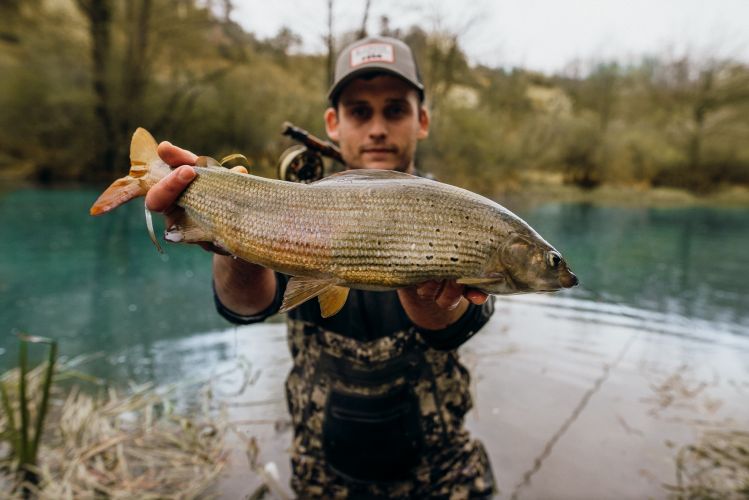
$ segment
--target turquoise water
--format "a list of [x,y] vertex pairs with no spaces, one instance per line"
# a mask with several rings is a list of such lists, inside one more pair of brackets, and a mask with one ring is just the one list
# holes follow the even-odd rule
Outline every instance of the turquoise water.
[[[28,190],[0,194],[0,370],[16,364],[16,333],[23,332],[57,338],[63,355],[102,352],[105,356],[95,369],[102,375],[128,379],[150,379],[153,374],[153,347],[201,333],[232,328],[214,312],[210,282],[210,254],[194,247],[167,245],[165,255],[158,254],[146,235],[142,203],[133,203],[101,218],[88,217],[88,208],[98,193],[94,190]],[[745,335],[749,332],[749,291],[746,250],[749,246],[749,209],[709,208],[624,208],[577,204],[545,204],[517,211],[565,255],[583,285],[563,295],[605,305],[614,304],[660,313],[679,321],[697,319],[720,330]],[[206,347],[217,360],[231,355],[224,343]]]

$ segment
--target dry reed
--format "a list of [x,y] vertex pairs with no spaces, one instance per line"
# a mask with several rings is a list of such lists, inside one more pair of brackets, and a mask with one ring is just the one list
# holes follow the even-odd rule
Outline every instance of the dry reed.
[[[216,481],[226,462],[226,454],[222,448],[227,424],[204,404],[189,417],[176,414],[169,402],[168,393],[147,385],[132,388],[123,394],[112,389],[86,392],[76,385],[66,391],[56,382],[51,391],[49,410],[34,472],[37,479],[34,483],[23,480],[24,474],[19,474],[19,461],[6,437],[0,444],[0,499],[14,499],[28,497],[43,499],[130,498],[151,499],[189,499],[208,494],[207,489]],[[26,389],[31,402],[42,389],[46,364],[27,372]],[[7,387],[16,387],[20,381],[18,368],[4,373],[0,380]],[[15,391],[9,391],[15,422],[19,420],[21,404]],[[0,413],[0,438],[7,435],[10,422],[7,412]],[[30,419],[36,418],[37,404],[29,404]],[[66,372],[65,363],[60,363],[58,374]]]
[[676,457],[676,474],[677,484],[666,486],[671,492],[671,498],[696,500],[701,499],[749,499],[749,432],[734,430],[718,430],[705,433],[698,443],[682,447]]

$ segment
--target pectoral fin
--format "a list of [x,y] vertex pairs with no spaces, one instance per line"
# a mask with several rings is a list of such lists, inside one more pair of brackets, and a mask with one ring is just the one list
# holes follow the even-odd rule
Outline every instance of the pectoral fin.
[[324,291],[318,296],[321,312],[321,316],[324,318],[330,317],[338,313],[342,308],[345,305],[350,289],[346,287],[336,286],[332,286]]
[[206,229],[198,224],[194,219],[190,217],[186,211],[181,211],[176,214],[172,224],[165,230],[164,236],[165,240],[175,243],[189,243],[208,242],[212,243],[214,239],[214,235],[210,234]]
[[[324,279],[301,277],[292,277],[288,282],[281,307],[279,312],[284,313],[311,299],[320,295],[326,292],[326,297],[321,297],[321,314],[326,317],[336,314],[345,301],[349,289],[338,286],[333,282],[328,279]],[[334,290],[339,289],[345,290],[345,294],[342,298],[338,296],[342,293]],[[323,302],[330,304],[329,306],[323,305]]]

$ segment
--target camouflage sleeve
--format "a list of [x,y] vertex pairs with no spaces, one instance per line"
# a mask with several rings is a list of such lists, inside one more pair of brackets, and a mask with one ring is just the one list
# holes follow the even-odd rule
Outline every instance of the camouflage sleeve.
[[456,349],[470,338],[482,328],[488,321],[494,311],[494,297],[490,296],[486,302],[482,305],[476,305],[471,303],[466,311],[459,320],[445,328],[440,330],[429,330],[418,327],[415,328],[421,335],[425,342],[434,349],[447,351]]
[[212,283],[214,302],[218,313],[224,318],[230,322],[237,324],[250,324],[262,322],[279,311],[282,303],[283,297],[288,279],[288,277],[279,273],[275,273],[277,286],[276,287],[276,293],[272,303],[264,310],[254,315],[245,316],[234,312],[227,308],[220,300],[215,289],[215,283]]

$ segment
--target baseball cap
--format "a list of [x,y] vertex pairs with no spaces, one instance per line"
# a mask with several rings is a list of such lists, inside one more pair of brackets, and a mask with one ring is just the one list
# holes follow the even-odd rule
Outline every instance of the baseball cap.
[[424,88],[413,53],[408,45],[395,38],[379,36],[373,36],[358,40],[345,47],[339,55],[337,60],[334,77],[334,82],[329,91],[328,96],[330,102],[334,103],[345,86],[354,79],[368,73],[385,72],[401,78],[416,88],[422,101],[424,96]]

